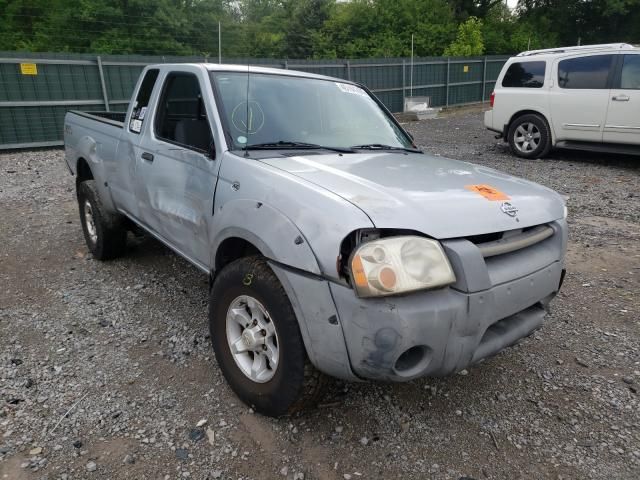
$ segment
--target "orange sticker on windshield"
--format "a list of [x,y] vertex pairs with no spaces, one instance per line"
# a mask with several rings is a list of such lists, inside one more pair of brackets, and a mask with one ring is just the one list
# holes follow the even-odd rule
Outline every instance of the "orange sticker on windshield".
[[491,201],[500,201],[509,200],[510,197],[498,190],[488,185],[468,185],[464,187],[467,189],[473,191],[479,194],[485,198]]

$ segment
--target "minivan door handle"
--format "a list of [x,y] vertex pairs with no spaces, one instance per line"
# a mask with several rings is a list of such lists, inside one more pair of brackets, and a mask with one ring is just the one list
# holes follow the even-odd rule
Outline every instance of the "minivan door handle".
[[614,101],[629,101],[630,99],[630,97],[626,95],[615,95],[617,96],[613,96],[612,99]]
[[150,161],[148,162],[153,162],[154,160],[154,155],[150,153],[146,152],[143,152],[141,156],[143,160]]

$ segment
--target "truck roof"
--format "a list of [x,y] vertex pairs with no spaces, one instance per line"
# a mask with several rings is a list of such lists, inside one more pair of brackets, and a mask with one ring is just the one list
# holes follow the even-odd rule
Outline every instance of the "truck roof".
[[164,63],[160,64],[149,65],[148,68],[171,69],[178,69],[187,65],[203,67],[210,71],[242,72],[261,73],[285,76],[291,76],[320,79],[340,82],[345,83],[355,83],[344,79],[295,70],[256,66],[251,66],[235,64],[201,63]]

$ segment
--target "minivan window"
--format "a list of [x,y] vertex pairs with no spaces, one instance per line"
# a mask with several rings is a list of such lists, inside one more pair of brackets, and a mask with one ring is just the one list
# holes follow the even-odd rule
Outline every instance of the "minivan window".
[[609,75],[613,59],[613,55],[596,55],[592,56],[574,58],[560,61],[558,68],[558,80],[560,88],[567,89],[606,89]]
[[510,65],[503,79],[502,84],[503,87],[514,88],[540,88],[543,86],[546,69],[546,62],[542,61],[533,61],[529,62],[516,62]]
[[141,130],[152,92],[159,74],[159,69],[152,69],[147,71],[142,82],[136,98],[131,117],[129,127],[131,132],[139,134]]
[[195,74],[177,73],[168,76],[165,82],[155,121],[155,130],[156,136],[171,143],[175,143],[198,151],[205,152],[209,150],[212,140],[212,136],[206,115],[206,111],[202,97],[199,82]]
[[623,89],[640,89],[640,55],[625,55],[622,70],[620,88]]

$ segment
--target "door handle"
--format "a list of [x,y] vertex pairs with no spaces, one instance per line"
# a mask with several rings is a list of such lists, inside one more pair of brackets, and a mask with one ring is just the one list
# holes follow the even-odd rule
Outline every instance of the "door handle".
[[618,96],[613,96],[612,99],[614,101],[629,101],[630,99],[630,97],[626,95],[616,95]]
[[143,152],[141,156],[143,160],[150,161],[148,162],[153,162],[154,160],[154,155],[150,153],[146,152]]

